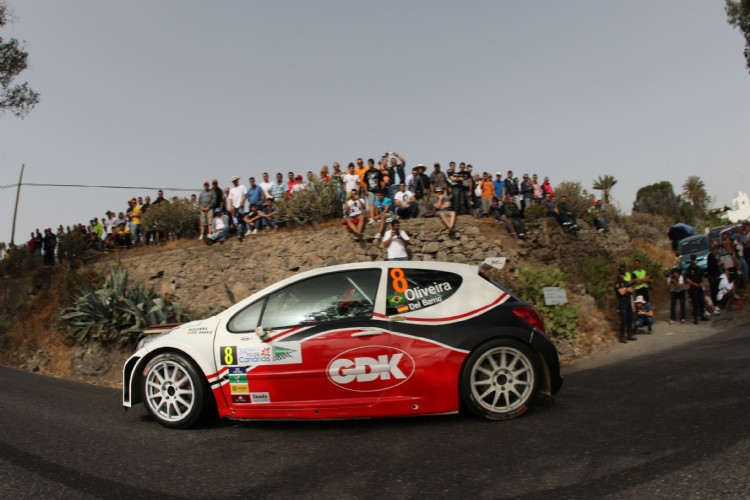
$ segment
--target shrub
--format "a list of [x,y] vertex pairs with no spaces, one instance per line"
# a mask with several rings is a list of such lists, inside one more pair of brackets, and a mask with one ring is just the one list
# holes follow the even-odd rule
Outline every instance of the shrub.
[[9,250],[6,258],[0,261],[0,270],[5,274],[12,276],[16,276],[24,274],[42,265],[42,258],[29,253],[28,246],[24,245],[16,246]]
[[613,270],[614,264],[607,258],[599,256],[583,261],[582,270],[586,292],[594,298],[599,309],[605,311],[613,309],[614,293],[614,277]]
[[278,222],[293,222],[300,223],[321,222],[329,219],[342,217],[342,206],[339,200],[338,190],[336,184],[332,182],[313,181],[312,184],[301,190],[296,192],[288,200],[276,200],[276,218]]
[[524,209],[524,218],[529,221],[537,220],[546,217],[547,209],[542,206],[538,204],[532,204]]
[[576,215],[581,216],[589,210],[590,203],[584,194],[581,183],[577,182],[563,181],[555,189],[556,200],[559,202],[562,196],[567,196],[567,203],[570,210]]
[[173,198],[172,203],[160,203],[156,205],[151,205],[144,214],[142,218],[143,229],[146,231],[155,231],[167,233],[170,239],[191,238],[197,236],[198,232],[199,218],[199,210],[186,198]]
[[99,342],[103,344],[114,344],[121,346],[134,344],[141,338],[143,329],[150,325],[185,321],[189,319],[182,309],[179,303],[167,301],[152,288],[147,290],[142,287],[140,281],[128,289],[127,282],[127,271],[115,268],[114,264],[110,268],[109,280],[99,289],[95,291],[90,282],[76,282],[81,295],[72,306],[62,310],[57,318],[66,324],[68,331],[77,343]]
[[551,268],[544,270],[523,266],[518,268],[520,286],[518,292],[520,298],[536,306],[544,318],[548,334],[553,338],[568,340],[574,340],[577,336],[578,322],[581,316],[580,308],[570,303],[547,306],[544,302],[543,287],[558,287],[565,288],[567,284],[567,276],[565,272],[557,268]]

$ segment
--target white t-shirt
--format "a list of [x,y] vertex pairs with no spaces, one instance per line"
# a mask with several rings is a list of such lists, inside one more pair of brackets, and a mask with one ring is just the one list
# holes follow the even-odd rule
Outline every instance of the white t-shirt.
[[359,190],[359,185],[360,179],[358,175],[354,174],[347,174],[343,177],[345,192],[349,193],[353,190]]
[[243,199],[247,192],[247,189],[244,185],[240,184],[236,187],[230,188],[228,197],[230,201],[228,208],[235,207],[238,211],[242,211],[244,207],[243,204]]
[[360,198],[356,199],[350,198],[352,199],[347,200],[348,216],[352,218],[358,217],[362,212],[363,206],[363,202]]
[[[387,257],[388,259],[409,257],[408,255],[404,241],[409,241],[410,239],[406,232],[399,229],[398,236],[394,236],[387,248]],[[383,240],[388,240],[391,236],[393,230],[387,230],[383,236]]]
[[404,203],[408,203],[410,199],[415,195],[408,190],[403,191],[405,192],[399,191],[394,195],[394,199],[398,206],[403,206]]
[[258,184],[262,189],[266,197],[267,198],[272,197],[272,194],[270,193],[270,189],[273,184],[270,182],[260,182],[262,183]]

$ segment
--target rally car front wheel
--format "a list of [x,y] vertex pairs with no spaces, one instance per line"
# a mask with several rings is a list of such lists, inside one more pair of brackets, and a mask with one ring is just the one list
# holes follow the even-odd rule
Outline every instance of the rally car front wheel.
[[156,356],[147,363],[141,381],[142,399],[149,413],[164,426],[176,429],[181,429],[189,427],[197,422],[202,416],[207,405],[207,392],[204,381],[195,365],[186,357],[178,353],[164,353]]
[[472,352],[465,362],[461,375],[460,384],[461,399],[464,407],[477,416],[490,420],[505,420],[517,417],[524,413],[532,406],[538,392],[540,372],[537,358],[528,346],[514,339],[495,339],[484,344]]

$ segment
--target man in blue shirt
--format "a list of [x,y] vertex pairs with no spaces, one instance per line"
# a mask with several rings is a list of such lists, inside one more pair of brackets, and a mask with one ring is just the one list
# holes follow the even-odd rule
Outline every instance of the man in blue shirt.
[[250,176],[249,181],[249,186],[247,190],[247,199],[250,205],[254,204],[259,207],[263,206],[265,199],[265,194],[263,190],[260,186],[255,183],[255,178]]
[[392,200],[385,196],[385,192],[382,190],[377,193],[375,201],[370,205],[370,218],[379,224],[378,232],[374,239],[377,240],[384,234],[386,223],[392,220],[394,216],[391,211],[392,207]]

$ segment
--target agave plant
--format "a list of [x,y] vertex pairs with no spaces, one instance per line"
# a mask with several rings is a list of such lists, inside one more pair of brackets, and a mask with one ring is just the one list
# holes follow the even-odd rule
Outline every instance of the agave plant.
[[186,321],[190,319],[179,303],[166,301],[153,287],[145,289],[139,281],[129,287],[127,286],[128,276],[127,270],[117,268],[111,264],[108,279],[100,289],[96,290],[88,283],[75,282],[81,294],[72,306],[62,310],[58,318],[66,324],[69,331],[77,343],[98,342],[106,344],[126,345],[135,343],[141,338],[143,330],[150,325]]

